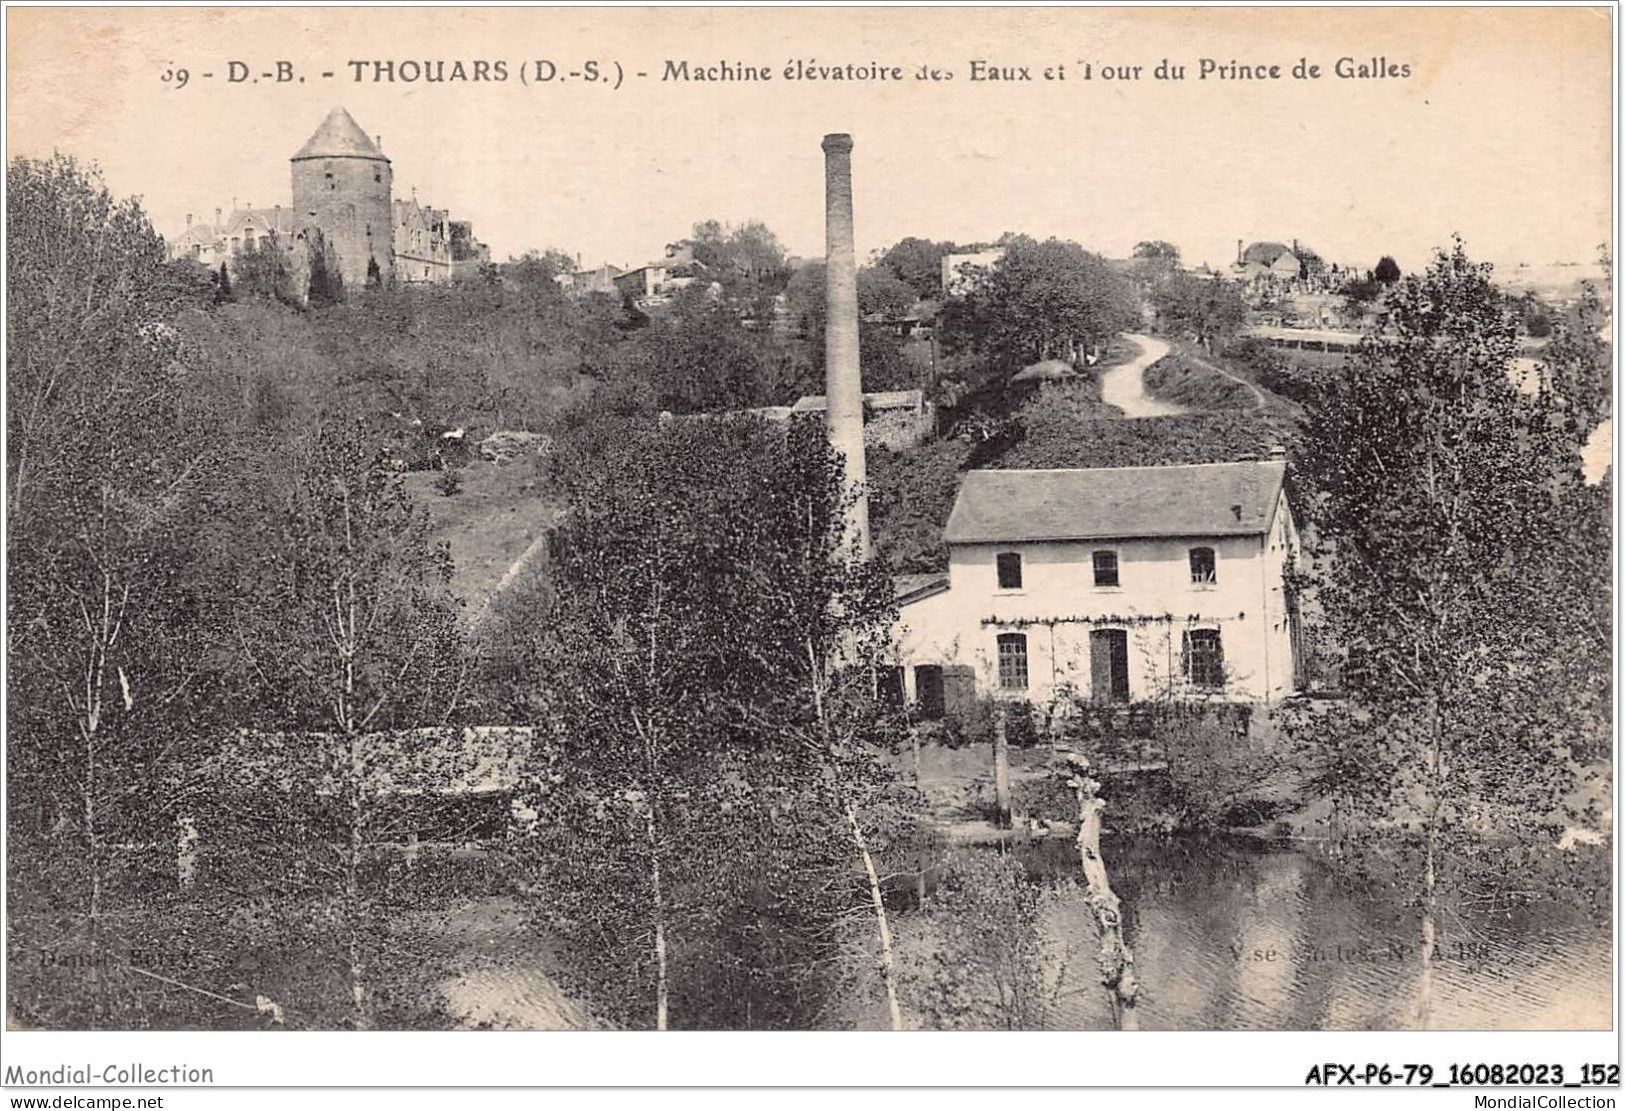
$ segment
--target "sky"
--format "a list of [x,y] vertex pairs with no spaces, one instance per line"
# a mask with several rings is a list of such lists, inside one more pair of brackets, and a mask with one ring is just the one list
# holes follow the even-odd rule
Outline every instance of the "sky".
[[[649,261],[701,219],[765,221],[796,255],[822,254],[822,134],[851,132],[858,246],[862,253],[907,237],[988,241],[1008,230],[1074,239],[1108,256],[1124,257],[1140,239],[1171,240],[1189,262],[1228,263],[1239,240],[1300,240],[1330,260],[1370,267],[1385,252],[1413,270],[1458,232],[1472,255],[1501,265],[1591,262],[1611,232],[1611,13],[1604,9],[785,9],[8,9],[8,158],[64,151],[98,164],[115,193],[140,195],[160,232],[178,234],[189,212],[290,202],[289,159],[334,105],[344,105],[392,159],[396,190],[469,220],[498,259],[543,246],[622,266]],[[505,64],[508,81],[437,83],[355,80],[351,61]],[[784,80],[785,65],[900,65],[902,81]],[[668,60],[696,67],[726,62],[771,69],[769,82],[661,81]],[[1278,80],[1197,80],[1200,59],[1281,68]],[[578,74],[589,60],[623,81],[520,82],[541,60]],[[225,82],[233,59],[262,74],[288,61],[295,80]],[[1032,81],[971,81],[971,62],[1028,69]],[[1409,66],[1409,77],[1335,77],[1339,57],[1382,72]],[[1161,60],[1187,67],[1182,82],[1155,78]],[[1106,79],[1106,68],[1141,66],[1139,80]],[[1299,59],[1322,68],[1316,80],[1291,76]],[[953,74],[952,80],[915,80],[922,66]]]

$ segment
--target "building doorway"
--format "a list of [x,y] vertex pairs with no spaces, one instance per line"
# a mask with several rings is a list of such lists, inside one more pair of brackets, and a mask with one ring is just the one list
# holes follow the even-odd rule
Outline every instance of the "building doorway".
[[939,720],[944,716],[946,708],[946,692],[943,667],[937,665],[918,665],[915,669],[916,696],[919,715],[926,720]]
[[1098,702],[1126,702],[1129,698],[1128,660],[1128,640],[1126,630],[1110,629],[1097,629],[1090,632],[1091,682],[1092,699]]

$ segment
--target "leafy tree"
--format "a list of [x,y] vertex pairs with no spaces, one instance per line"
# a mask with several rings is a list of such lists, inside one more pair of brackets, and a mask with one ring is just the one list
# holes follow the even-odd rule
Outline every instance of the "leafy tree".
[[780,385],[787,371],[783,358],[760,333],[745,327],[734,308],[708,297],[703,289],[692,285],[676,294],[670,307],[638,335],[629,356],[630,367],[622,372],[638,374],[653,386],[659,407],[678,413],[730,410],[779,403],[786,392]]
[[973,354],[995,373],[1004,377],[1034,362],[1052,357],[1080,363],[1084,350],[1102,345],[1111,335],[1135,323],[1135,303],[1128,285],[1100,257],[1071,242],[1052,239],[1042,242],[1023,236],[1009,239],[1003,258],[965,296],[948,301],[942,313],[941,335],[949,351]]
[[226,263],[222,261],[218,269],[216,280],[215,299],[216,303],[227,303],[235,300],[233,289]]
[[336,251],[327,241],[325,236],[320,230],[312,229],[306,233],[308,273],[306,303],[312,308],[323,308],[340,303],[344,298],[343,280]]
[[1345,282],[1339,291],[1345,300],[1345,310],[1351,317],[1358,317],[1364,314],[1366,308],[1380,298],[1384,287],[1373,278],[1368,276],[1364,278],[1354,277]]
[[1154,261],[1170,267],[1177,267],[1180,260],[1180,252],[1178,247],[1166,241],[1154,240],[1152,241],[1142,241],[1136,244],[1132,252],[1132,257],[1138,260]]
[[1374,271],[1375,281],[1386,286],[1392,285],[1401,279],[1401,271],[1397,263],[1392,256],[1384,255],[1378,262]]
[[502,280],[523,291],[543,295],[553,295],[558,293],[557,276],[575,272],[574,260],[566,252],[551,248],[540,252],[531,250],[499,267]]
[[[940,881],[923,914],[934,945],[908,968],[907,998],[929,1029],[1008,1030],[1045,1029],[1052,1003],[1044,989],[1039,923],[1052,897],[1025,875],[1025,867],[1014,855],[962,849],[945,860]],[[1073,894],[1076,889],[1063,886],[1057,890]]]
[[876,444],[867,451],[869,505],[876,552],[898,573],[946,572],[948,551],[942,535],[957,492],[960,473],[969,458],[970,445],[961,439],[947,437],[901,453]]
[[[368,878],[381,844],[406,839],[389,807],[389,795],[456,780],[462,734],[434,732],[453,718],[464,675],[454,604],[448,593],[449,556],[428,540],[428,520],[357,424],[323,427],[292,458],[291,488],[261,486],[258,501],[271,522],[253,559],[236,567],[232,626],[244,682],[239,698],[240,745],[204,772],[212,792],[196,801],[207,821],[239,830],[229,844],[253,846],[252,863],[239,861],[245,874],[267,885],[283,908],[312,899],[335,928],[316,937],[336,950],[351,1007],[349,1023],[359,1029],[375,1025],[382,915]],[[290,806],[260,819],[261,808],[245,801],[286,792]],[[286,845],[285,857],[266,851],[266,845]]]
[[1587,282],[1574,306],[1562,319],[1553,322],[1550,341],[1542,352],[1544,367],[1543,377],[1549,386],[1554,404],[1574,426],[1577,434],[1589,434],[1611,411],[1612,389],[1610,345],[1602,336],[1608,311],[1594,288]]
[[714,219],[695,223],[691,237],[680,244],[691,249],[694,259],[705,267],[711,279],[721,284],[724,299],[743,315],[759,320],[771,319],[774,297],[783,291],[790,276],[786,251],[776,235],[763,222],[751,220],[738,225],[724,225]]
[[1152,291],[1151,298],[1160,326],[1169,334],[1189,336],[1209,350],[1234,334],[1246,321],[1247,310],[1239,286],[1216,275],[1206,279],[1183,273],[1176,273]]
[[206,291],[166,262],[165,246],[136,200],[115,201],[95,172],[61,155],[47,161],[13,160],[7,170],[7,451],[8,773],[13,802],[7,826],[11,875],[30,878],[17,886],[11,912],[53,922],[51,945],[81,944],[90,969],[68,989],[79,1009],[69,1020],[99,1026],[129,1022],[131,997],[114,993],[110,914],[143,881],[145,864],[128,846],[167,841],[173,816],[166,762],[194,757],[209,726],[208,708],[220,694],[203,667],[217,606],[186,557],[208,530],[197,499],[214,457],[210,415],[194,406],[189,361],[171,321],[208,303]]
[[879,267],[889,272],[911,289],[917,299],[931,299],[940,297],[942,290],[941,261],[944,256],[957,250],[955,245],[948,241],[935,242],[912,236],[903,239],[889,248],[880,258]]
[[[842,645],[865,645],[886,622],[866,599],[891,598],[883,576],[864,577],[831,559],[839,531],[839,482],[817,429],[784,433],[761,422],[737,419],[655,423],[610,419],[580,429],[560,474],[570,505],[553,550],[554,591],[541,636],[543,714],[555,737],[555,750],[539,768],[560,834],[533,845],[546,897],[537,907],[565,934],[585,986],[617,1020],[655,1027],[790,1022],[789,999],[819,991],[818,966],[830,958],[831,926],[849,904],[855,845],[877,834],[866,806],[873,769],[864,739],[877,715],[855,710],[863,669],[826,663]],[[741,985],[736,996],[715,993],[716,983]]]
[[[916,304],[912,290],[887,271],[866,266],[858,271],[858,299],[860,316],[883,318],[860,320],[863,386],[868,391],[912,388],[919,385],[917,369],[906,359],[902,338],[888,321],[905,316]],[[811,263],[796,270],[786,289],[787,313],[800,341],[796,383],[804,394],[824,392],[825,270],[823,263]]]
[[1311,279],[1319,278],[1328,273],[1328,266],[1320,254],[1306,245],[1298,244],[1294,246],[1294,252],[1300,263],[1303,277]]
[[1522,396],[1507,377],[1517,346],[1515,322],[1484,265],[1472,264],[1458,242],[1422,275],[1404,279],[1392,290],[1392,335],[1369,339],[1347,373],[1331,379],[1313,401],[1302,459],[1324,571],[1315,584],[1333,640],[1349,646],[1352,670],[1347,708],[1316,717],[1310,728],[1331,742],[1339,760],[1330,779],[1338,805],[1336,828],[1360,857],[1389,861],[1415,898],[1421,922],[1419,1021],[1429,1020],[1440,916],[1446,898],[1502,871],[1503,854],[1552,844],[1589,721],[1570,706],[1578,658],[1604,659],[1594,617],[1577,621],[1573,606],[1587,593],[1572,563],[1552,555],[1573,526],[1568,507],[1578,492],[1577,437],[1572,426],[1554,420],[1549,396]]
[[232,269],[236,276],[236,290],[239,296],[270,299],[289,305],[297,305],[301,303],[290,265],[290,253],[287,246],[274,231],[258,239],[255,245],[239,249],[232,261]]
[[370,290],[376,290],[382,286],[382,274],[375,257],[369,257],[366,278],[366,287]]

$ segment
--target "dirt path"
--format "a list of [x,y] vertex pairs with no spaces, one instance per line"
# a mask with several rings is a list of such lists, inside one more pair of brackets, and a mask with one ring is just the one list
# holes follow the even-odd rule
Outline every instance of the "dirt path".
[[506,590],[531,564],[538,555],[545,551],[550,534],[544,531],[533,540],[507,570],[471,620],[469,629],[476,630],[481,626],[489,615],[493,604]]
[[476,898],[442,925],[444,943],[454,946],[464,967],[439,985],[447,1010],[462,1029],[537,1030],[574,1030],[595,1028],[597,1024],[575,1000],[568,996],[551,975],[557,961],[550,944],[525,923],[517,904],[509,898]]
[[1185,410],[1181,407],[1154,399],[1146,391],[1143,379],[1144,371],[1168,354],[1170,349],[1167,342],[1140,334],[1124,333],[1123,337],[1139,348],[1140,354],[1128,362],[1102,373],[1100,385],[1103,402],[1121,409],[1125,418],[1141,418],[1182,414]]

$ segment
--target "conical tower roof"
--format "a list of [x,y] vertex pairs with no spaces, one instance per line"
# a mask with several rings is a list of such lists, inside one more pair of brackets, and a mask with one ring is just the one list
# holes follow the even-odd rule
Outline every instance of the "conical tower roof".
[[292,160],[332,157],[355,157],[388,161],[374,142],[341,105],[333,109]]

